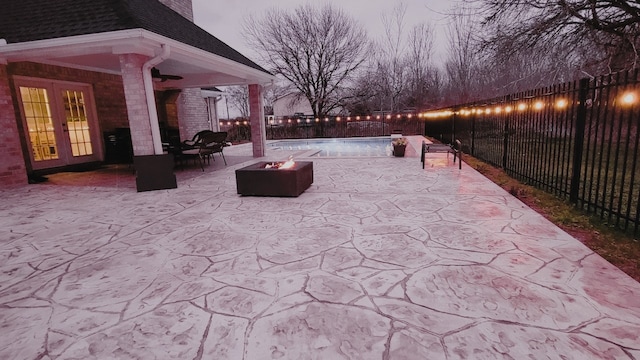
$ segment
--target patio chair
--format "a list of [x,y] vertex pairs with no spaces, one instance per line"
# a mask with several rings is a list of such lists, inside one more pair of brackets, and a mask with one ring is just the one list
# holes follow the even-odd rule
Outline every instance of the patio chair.
[[203,135],[213,133],[213,131],[209,130],[202,130],[197,133],[193,136],[191,140],[184,140],[181,145],[181,149],[194,149],[198,147],[201,139]]
[[437,144],[422,142],[421,158],[422,168],[425,169],[425,157],[427,153],[452,153],[454,156],[454,164],[458,158],[459,169],[461,169],[462,159],[462,148],[460,140],[455,140],[453,144]]
[[208,162],[211,157],[215,161],[213,154],[218,153],[222,156],[225,165],[227,165],[226,160],[224,156],[223,150],[226,145],[227,132],[212,132],[201,135],[201,140],[202,145],[201,150],[201,155],[203,159],[207,159]]

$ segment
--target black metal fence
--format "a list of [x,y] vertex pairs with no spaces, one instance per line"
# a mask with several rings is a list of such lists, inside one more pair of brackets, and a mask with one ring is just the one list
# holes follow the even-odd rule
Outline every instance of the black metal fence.
[[[424,131],[424,121],[418,121],[416,114],[395,114],[393,115],[378,115],[343,117],[332,116],[320,119],[307,117],[291,118],[275,118],[266,120],[266,136],[268,140],[277,139],[326,138],[362,137],[386,136],[396,132],[405,135],[422,135]],[[251,140],[250,124],[246,121],[221,121],[221,131],[228,131],[228,141],[238,142]]]
[[638,129],[640,125],[640,80],[635,70],[518,93],[494,99],[459,105],[438,111],[429,112],[424,133],[447,143],[459,138],[463,143],[465,152],[502,168],[515,178],[569,200],[581,209],[599,216],[605,223],[631,233],[636,237],[640,236],[640,154]]

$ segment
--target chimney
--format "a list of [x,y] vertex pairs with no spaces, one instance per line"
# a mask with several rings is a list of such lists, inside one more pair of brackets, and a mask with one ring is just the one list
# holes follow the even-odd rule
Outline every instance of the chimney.
[[163,4],[169,7],[189,20],[193,22],[193,13],[192,0],[158,0]]

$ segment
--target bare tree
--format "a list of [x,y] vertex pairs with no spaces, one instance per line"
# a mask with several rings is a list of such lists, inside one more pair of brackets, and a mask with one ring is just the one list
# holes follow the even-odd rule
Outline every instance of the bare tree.
[[243,31],[245,38],[257,49],[262,59],[274,73],[283,77],[293,84],[309,101],[315,116],[322,117],[339,106],[344,95],[344,86],[354,72],[364,61],[368,42],[366,33],[356,21],[339,10],[327,5],[317,8],[308,3],[289,12],[274,8],[269,10],[260,18],[250,17],[244,22]]
[[418,108],[432,102],[439,85],[439,77],[431,59],[433,50],[433,29],[425,23],[419,23],[406,32],[406,24],[405,20],[407,8],[404,3],[399,3],[390,13],[382,15],[382,22],[385,32],[384,36],[374,43],[375,55],[368,65],[368,71],[361,74],[357,93],[360,99],[358,107],[364,109],[395,112],[409,108]]
[[640,3],[636,0],[562,0],[550,1],[528,0],[517,1],[505,0],[466,0],[479,6],[482,23],[489,32],[485,44],[489,46],[508,46],[510,51],[543,44],[551,44],[555,47],[566,47],[577,51],[576,57],[586,48],[590,48],[590,57],[584,59],[588,67],[597,63],[612,71],[638,67],[640,36]]
[[245,119],[249,119],[249,94],[247,86],[231,86],[227,89],[226,94],[227,102],[231,104],[232,107],[239,111],[241,117]]
[[449,57],[445,64],[445,67],[448,79],[448,98],[453,102],[462,103],[470,101],[474,95],[479,93],[478,89],[479,77],[481,73],[478,66],[479,54],[477,46],[478,42],[474,35],[476,31],[473,20],[473,10],[466,7],[459,7],[451,17],[451,22],[448,29],[448,37],[449,43],[448,55]]
[[433,29],[424,22],[413,27],[409,35],[409,50],[406,56],[406,60],[409,73],[409,87],[406,102],[406,106],[416,108],[423,107],[429,104],[433,104],[440,90],[439,75],[438,70],[432,65],[433,41]]
[[406,44],[403,38],[405,24],[404,20],[407,8],[405,4],[399,3],[393,10],[390,16],[382,14],[382,20],[385,30],[385,36],[382,42],[376,46],[378,50],[377,76],[379,80],[379,89],[388,99],[387,109],[393,112],[398,110],[402,107],[401,102],[401,96],[404,92],[407,75],[406,70],[404,56]]

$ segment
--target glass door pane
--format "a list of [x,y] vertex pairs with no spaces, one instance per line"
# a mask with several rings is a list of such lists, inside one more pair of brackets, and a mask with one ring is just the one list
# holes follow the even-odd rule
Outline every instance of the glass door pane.
[[88,118],[84,92],[80,90],[62,90],[62,97],[64,105],[66,125],[71,149],[72,156],[77,157],[91,155],[93,154],[93,150],[90,133],[90,124]]
[[34,87],[19,87],[21,98],[23,104],[28,134],[33,154],[33,158],[35,162],[59,159],[58,143],[55,131],[47,89]]

